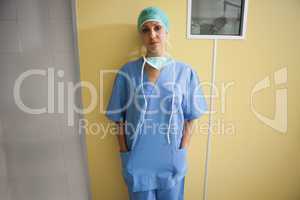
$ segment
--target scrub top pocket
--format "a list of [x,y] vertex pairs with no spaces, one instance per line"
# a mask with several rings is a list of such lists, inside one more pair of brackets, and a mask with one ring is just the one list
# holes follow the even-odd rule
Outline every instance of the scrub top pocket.
[[127,168],[127,166],[130,155],[131,152],[129,151],[125,152],[119,152],[121,158],[121,162],[122,168],[123,170]]
[[182,148],[178,149],[174,149],[173,154],[173,165],[175,172],[177,172],[179,176],[183,176],[187,170],[187,162],[186,155],[187,157],[187,152],[186,148]]

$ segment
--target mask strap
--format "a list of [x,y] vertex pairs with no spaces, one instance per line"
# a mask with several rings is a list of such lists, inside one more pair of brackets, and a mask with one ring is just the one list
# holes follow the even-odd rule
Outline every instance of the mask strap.
[[[134,139],[132,145],[132,149],[133,149],[136,143],[138,134],[139,131],[144,122],[144,119],[147,107],[147,102],[143,86],[143,81],[144,69],[146,62],[146,60],[144,56],[143,58],[143,63],[141,73],[141,82],[143,97],[143,99],[145,103],[144,109],[142,112],[142,114],[138,122],[136,130],[134,135]],[[175,97],[175,63],[173,59],[172,58],[173,67],[172,65],[173,85],[173,91],[171,103],[171,112],[168,125],[167,134],[167,138],[168,144],[171,144],[170,135],[170,126],[172,121],[173,111],[173,105]],[[175,136],[176,138],[176,135]]]
[[[167,138],[168,144],[171,144],[170,137],[170,126],[172,121],[173,111],[173,105],[175,97],[175,62],[172,58],[172,63],[173,63],[172,67],[173,81],[173,91],[171,103],[171,112],[170,116],[169,121],[167,132]],[[175,135],[175,142],[176,140],[176,133]]]
[[142,126],[144,122],[144,119],[147,107],[147,101],[145,95],[143,83],[144,67],[145,67],[146,61],[145,57],[143,57],[143,62],[141,72],[141,82],[140,84],[142,88],[143,99],[145,103],[144,109],[142,110],[142,114],[140,118],[139,119],[134,136],[132,145],[132,149],[133,149],[136,143],[139,131]]

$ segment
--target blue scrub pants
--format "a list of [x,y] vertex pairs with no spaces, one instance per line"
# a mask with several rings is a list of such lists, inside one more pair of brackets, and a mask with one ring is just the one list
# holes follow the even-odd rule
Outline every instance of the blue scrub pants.
[[128,191],[129,193],[130,200],[183,200],[184,198],[184,182],[185,178],[184,178],[174,186],[171,188],[162,190],[158,189],[146,191],[138,192],[134,192]]

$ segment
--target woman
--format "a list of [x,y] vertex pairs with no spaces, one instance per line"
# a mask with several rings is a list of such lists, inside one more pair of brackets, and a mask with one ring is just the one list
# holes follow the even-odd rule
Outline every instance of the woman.
[[190,138],[190,128],[194,119],[198,118],[205,112],[207,108],[196,72],[186,64],[176,61],[169,56],[166,51],[166,46],[169,29],[169,22],[168,18],[164,12],[158,8],[152,7],[148,7],[141,12],[138,18],[137,28],[141,37],[142,42],[146,49],[146,55],[136,60],[129,62],[122,67],[118,73],[115,80],[111,97],[107,109],[106,116],[117,123],[119,128],[118,140],[120,147],[120,153],[122,164],[123,177],[128,187],[129,196],[131,200],[182,200],[184,192],[184,182],[187,169],[186,156],[186,151]]

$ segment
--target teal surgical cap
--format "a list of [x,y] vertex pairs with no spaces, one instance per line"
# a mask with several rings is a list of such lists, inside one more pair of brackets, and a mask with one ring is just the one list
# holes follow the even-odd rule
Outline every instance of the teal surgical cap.
[[144,9],[143,9],[139,15],[138,20],[137,26],[138,30],[139,31],[140,31],[143,24],[148,21],[156,21],[160,23],[161,23],[167,33],[169,30],[169,20],[166,14],[160,9],[156,7],[148,7]]

